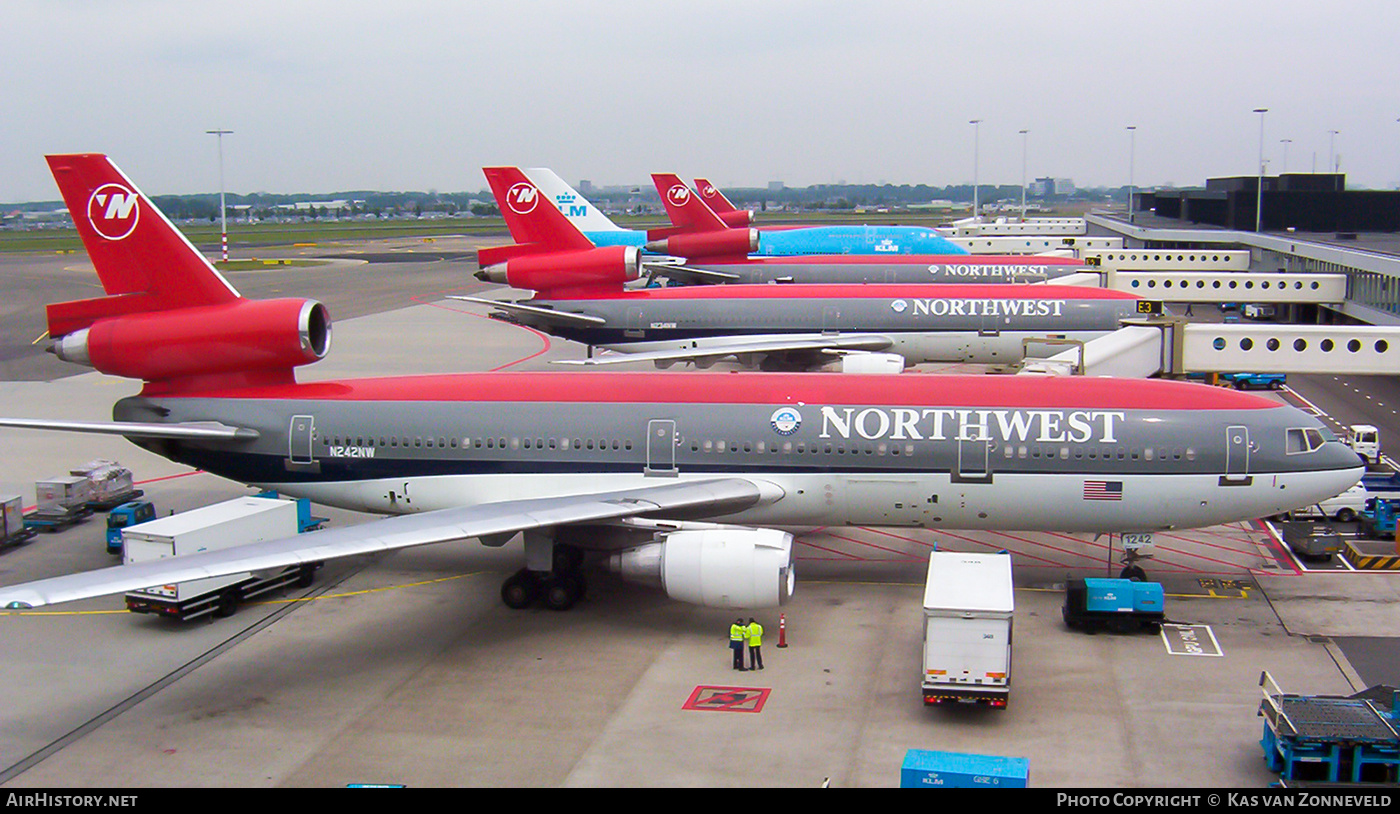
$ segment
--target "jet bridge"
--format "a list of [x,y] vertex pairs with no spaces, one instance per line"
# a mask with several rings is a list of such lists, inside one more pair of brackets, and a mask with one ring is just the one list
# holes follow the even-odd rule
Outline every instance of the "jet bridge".
[[1220,270],[1151,271],[1122,269],[1096,269],[1089,267],[1084,271],[1056,278],[1050,282],[1056,285],[1073,285],[1105,288],[1134,294],[1147,299],[1195,304],[1244,302],[1278,304],[1341,303],[1347,300],[1347,275],[1336,273],[1259,272]]
[[1145,298],[1174,302],[1197,303],[1249,302],[1281,304],[1342,303],[1347,298],[1347,278],[1345,274],[1227,271],[1149,271],[1118,269],[1107,269],[1099,272],[1101,287],[1135,294]]
[[1114,333],[1071,348],[1047,359],[1024,362],[1018,372],[1063,375],[1107,375],[1127,377],[1178,376],[1190,373],[1227,372],[1376,375],[1391,375],[1400,369],[1400,328],[1357,325],[1299,325],[1264,323],[1233,324],[1193,323],[1179,317],[1163,317],[1130,322]]

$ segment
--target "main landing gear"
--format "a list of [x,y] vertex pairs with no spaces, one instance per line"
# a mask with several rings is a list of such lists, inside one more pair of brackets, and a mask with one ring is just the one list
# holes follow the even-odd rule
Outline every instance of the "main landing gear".
[[[527,565],[504,582],[501,589],[501,596],[504,603],[512,609],[524,609],[538,603],[551,610],[562,611],[571,609],[586,594],[586,582],[580,570],[583,558],[581,550],[568,545],[554,545],[552,552],[552,569],[547,571],[532,569]],[[530,547],[527,536],[527,555]]]

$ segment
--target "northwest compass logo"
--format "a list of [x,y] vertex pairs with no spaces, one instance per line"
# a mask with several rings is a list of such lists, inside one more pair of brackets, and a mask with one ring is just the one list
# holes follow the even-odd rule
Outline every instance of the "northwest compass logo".
[[126,186],[116,183],[105,183],[92,193],[87,208],[87,216],[95,231],[103,238],[114,241],[121,240],[130,235],[138,223],[140,211],[137,194]]
[[508,189],[506,196],[507,204],[512,211],[522,215],[528,214],[533,211],[538,202],[538,190],[531,184],[524,182],[518,182]]
[[802,419],[800,412],[792,407],[783,407],[776,410],[770,418],[770,423],[775,432],[784,436],[792,435],[799,429]]

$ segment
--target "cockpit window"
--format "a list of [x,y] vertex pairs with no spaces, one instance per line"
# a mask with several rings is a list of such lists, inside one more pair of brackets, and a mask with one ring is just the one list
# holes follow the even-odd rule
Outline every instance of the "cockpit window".
[[1324,443],[1324,436],[1320,430],[1313,428],[1289,428],[1287,432],[1287,438],[1286,453],[1291,454],[1300,454],[1313,452],[1322,447]]

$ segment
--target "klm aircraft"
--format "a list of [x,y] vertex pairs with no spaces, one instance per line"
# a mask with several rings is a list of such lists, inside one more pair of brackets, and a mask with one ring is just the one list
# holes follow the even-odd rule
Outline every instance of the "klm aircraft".
[[[829,255],[965,255],[969,253],[927,227],[883,225],[852,225],[757,229],[757,248],[748,253],[767,256]],[[647,231],[625,229],[618,226],[547,167],[523,170],[527,176],[564,215],[597,246],[634,246],[641,248],[653,240],[680,233],[685,227]],[[729,227],[739,226],[732,217],[723,217]],[[682,185],[687,194],[697,201],[702,200]]]

